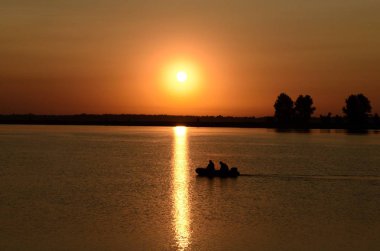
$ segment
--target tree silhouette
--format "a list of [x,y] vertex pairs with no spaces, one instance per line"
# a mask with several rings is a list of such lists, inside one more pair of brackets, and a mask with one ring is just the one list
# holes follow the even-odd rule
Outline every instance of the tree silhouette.
[[294,115],[293,102],[291,98],[286,94],[285,93],[281,93],[277,98],[277,99],[274,105],[275,111],[275,118],[277,122],[280,127],[285,127],[289,125],[292,121]]
[[346,116],[346,118],[348,122],[348,126],[352,128],[361,128],[366,127],[368,123],[368,119],[372,108],[370,104],[370,102],[368,98],[362,94],[358,94],[356,95],[350,95],[346,100],[346,105],[347,106],[343,107],[343,111]]
[[313,101],[310,95],[299,95],[295,103],[295,109],[294,107],[296,121],[299,125],[303,126],[307,126],[312,114],[313,114],[316,108],[314,107],[313,106]]

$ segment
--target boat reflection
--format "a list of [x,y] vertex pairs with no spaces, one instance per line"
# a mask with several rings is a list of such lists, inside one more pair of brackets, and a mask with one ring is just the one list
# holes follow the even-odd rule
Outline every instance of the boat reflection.
[[188,168],[187,137],[187,128],[183,126],[178,126],[174,128],[173,163],[173,177],[172,181],[173,189],[173,228],[175,233],[175,237],[178,250],[185,250],[190,244],[190,225],[189,214],[188,181],[189,172]]

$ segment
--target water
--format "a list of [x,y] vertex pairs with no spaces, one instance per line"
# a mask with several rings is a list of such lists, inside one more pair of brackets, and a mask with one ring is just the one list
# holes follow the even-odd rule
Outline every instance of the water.
[[[0,250],[380,250],[380,135],[373,133],[366,135],[352,135],[339,131],[330,132],[314,130],[309,133],[281,133],[264,129],[139,127],[35,126],[0,126]],[[244,176],[233,179],[212,179],[195,177],[195,167],[206,165],[209,159],[222,160],[233,166],[237,166]]]

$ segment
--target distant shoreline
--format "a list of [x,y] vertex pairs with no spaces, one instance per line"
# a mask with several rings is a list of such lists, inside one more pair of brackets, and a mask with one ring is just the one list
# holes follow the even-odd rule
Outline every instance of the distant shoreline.
[[[224,127],[247,128],[277,128],[274,118],[269,116],[265,117],[246,117],[202,116],[157,115],[122,114],[105,114],[101,115],[93,114],[61,115],[46,115],[24,114],[12,114],[10,115],[0,115],[0,124],[39,125],[94,125],[117,126],[178,126],[180,125],[192,127]],[[341,117],[332,120],[327,123],[320,118],[312,117],[308,126],[298,126],[295,124],[288,125],[285,129],[347,129],[346,125]],[[375,123],[370,123],[366,129],[379,129],[379,125]]]
[[260,118],[250,117],[234,117],[212,116],[192,116],[170,115],[151,115],[129,114],[104,114],[100,115],[96,114],[59,115],[46,115],[24,114],[14,114],[10,115],[0,115],[0,124],[20,124],[53,125],[104,125],[127,126],[176,126],[180,125],[198,127],[253,127],[258,128],[271,126],[268,121],[272,117],[264,117]]

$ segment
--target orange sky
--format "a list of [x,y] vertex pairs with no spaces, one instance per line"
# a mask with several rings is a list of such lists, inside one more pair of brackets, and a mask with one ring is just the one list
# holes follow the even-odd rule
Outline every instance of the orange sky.
[[[376,0],[316,1],[292,0],[242,1],[155,0],[141,1],[93,1],[85,0],[69,1],[28,1],[6,0],[1,2],[3,11],[0,17],[0,113],[70,114],[75,113],[127,113],[254,116],[272,115],[275,99],[280,92],[286,92],[294,99],[300,94],[311,94],[317,108],[315,116],[326,112],[340,113],[345,99],[349,94],[361,92],[368,96],[373,106],[373,112],[380,112],[380,18],[378,14],[380,2]],[[181,89],[175,79],[176,69],[188,71],[187,87]]]

